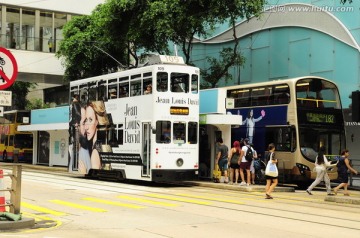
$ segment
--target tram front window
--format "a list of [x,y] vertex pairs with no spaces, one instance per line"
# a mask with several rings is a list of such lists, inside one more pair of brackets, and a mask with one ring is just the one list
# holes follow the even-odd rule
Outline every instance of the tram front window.
[[329,157],[335,155],[339,155],[341,148],[345,146],[344,144],[345,138],[344,134],[336,129],[332,130],[328,128],[299,128],[300,136],[300,142],[301,152],[303,156],[307,159],[314,162],[318,153],[318,149],[322,146],[325,146],[326,150],[325,154]]

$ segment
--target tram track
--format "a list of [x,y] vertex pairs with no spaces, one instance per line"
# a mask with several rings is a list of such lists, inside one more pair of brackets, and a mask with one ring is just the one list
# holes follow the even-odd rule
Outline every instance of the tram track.
[[[232,201],[227,202],[225,198],[220,202],[208,195],[218,190],[200,187],[196,187],[196,191],[188,186],[184,186],[171,184],[153,184],[149,187],[142,187],[151,185],[143,182],[140,183],[131,181],[125,184],[98,180],[92,180],[89,184],[89,179],[69,177],[63,176],[61,180],[55,178],[49,178],[49,174],[40,174],[36,173],[36,176],[24,172],[23,179],[30,180],[37,182],[44,182],[54,184],[61,186],[73,186],[76,188],[67,188],[67,190],[82,189],[101,189],[101,192],[107,192],[120,193],[148,199],[152,197],[143,193],[153,193],[165,196],[187,197],[180,194],[188,193],[194,193],[201,194],[196,198],[214,203],[210,205],[204,204],[196,204],[203,206],[220,209],[230,212],[243,212],[255,215],[267,216],[270,218],[280,218],[289,220],[309,223],[354,230],[358,231],[360,229],[355,226],[351,226],[352,223],[359,223],[360,219],[352,219],[345,217],[337,217],[326,212],[325,209],[345,210],[343,204],[313,203],[315,199],[306,199],[299,197],[294,197],[284,196],[279,193],[269,206],[257,204],[255,201],[250,204],[236,204],[235,209]],[[220,194],[225,197],[230,197],[234,200],[240,200],[246,198],[250,200],[263,199],[263,194],[223,190]],[[314,208],[325,210],[319,213],[302,211],[305,203],[307,209]],[[285,204],[295,206],[300,209],[284,209],[280,207]],[[348,206],[345,207],[349,213],[356,208],[360,210],[358,206]],[[161,191],[164,188],[169,188],[172,190],[167,192]],[[178,202],[192,204],[184,200]],[[148,207],[159,208],[156,206],[148,205]],[[166,207],[161,209],[174,209]],[[181,193],[176,191],[181,189]],[[265,202],[265,199],[259,201]],[[302,204],[295,204],[298,202]],[[306,219],[301,217],[308,217]],[[157,198],[163,200],[165,199]]]

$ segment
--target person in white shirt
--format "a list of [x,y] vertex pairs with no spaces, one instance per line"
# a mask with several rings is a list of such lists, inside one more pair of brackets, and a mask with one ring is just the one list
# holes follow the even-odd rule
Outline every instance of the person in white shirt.
[[329,162],[324,154],[326,150],[324,146],[323,145],[320,149],[315,161],[315,167],[317,174],[317,176],[314,182],[310,185],[306,191],[309,195],[312,195],[312,189],[316,186],[323,180],[324,180],[326,186],[327,194],[330,195],[335,195],[331,193],[331,189],[330,180],[326,170],[327,170],[327,167],[334,167],[338,164],[332,164]]

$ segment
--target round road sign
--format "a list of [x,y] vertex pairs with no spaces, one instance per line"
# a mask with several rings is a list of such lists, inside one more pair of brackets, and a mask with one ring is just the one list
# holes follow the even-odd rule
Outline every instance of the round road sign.
[[13,55],[10,51],[4,48],[0,47],[0,90],[5,89],[9,87],[14,83],[18,73],[18,68],[17,63],[14,56]]

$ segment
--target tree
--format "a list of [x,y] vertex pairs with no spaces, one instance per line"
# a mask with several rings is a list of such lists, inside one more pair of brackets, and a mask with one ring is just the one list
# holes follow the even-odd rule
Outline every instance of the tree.
[[35,83],[25,82],[20,81],[16,81],[13,85],[8,88],[8,91],[12,91],[12,96],[13,94],[12,101],[12,106],[7,110],[24,110],[29,102],[26,98],[27,94],[29,93],[30,89],[33,89],[36,85]]
[[[218,23],[222,23],[229,19],[232,24],[235,18],[249,17],[258,14],[266,0],[243,1],[233,0],[220,1],[216,0],[154,0],[150,1],[138,0],[108,0],[94,10],[90,16],[74,17],[64,28],[64,39],[60,44],[60,49],[56,56],[62,57],[65,68],[65,79],[72,80],[116,71],[124,65],[137,67],[139,60],[138,54],[141,50],[145,53],[154,52],[167,55],[170,51],[168,47],[169,42],[180,45],[187,64],[191,64],[191,47],[195,37],[203,37]],[[225,68],[239,61],[239,55],[227,58],[230,61],[224,63],[221,71],[226,72]],[[134,59],[134,63],[130,65],[129,54]]]
[[118,41],[113,41],[113,37],[108,37],[107,32],[109,31],[101,27],[107,19],[103,14],[106,7],[106,5],[99,5],[90,16],[81,16],[75,17],[65,25],[63,31],[64,39],[60,44],[59,51],[56,53],[57,57],[62,59],[62,62],[65,68],[65,79],[70,81],[74,80],[117,71],[119,67],[123,67],[123,64],[126,64],[126,58],[127,54],[122,44],[118,44]]

